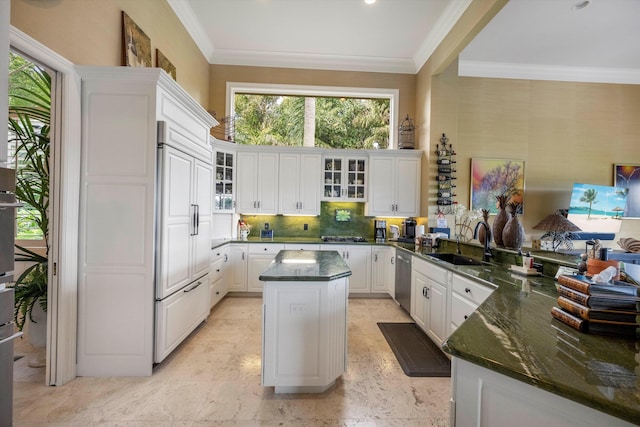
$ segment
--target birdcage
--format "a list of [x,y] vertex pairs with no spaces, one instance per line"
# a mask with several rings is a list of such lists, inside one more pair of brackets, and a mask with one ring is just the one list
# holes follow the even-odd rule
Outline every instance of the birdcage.
[[405,119],[400,124],[398,130],[398,149],[414,149],[415,145],[414,141],[415,129],[414,121],[407,115]]
[[219,125],[212,129],[212,134],[215,138],[232,142],[235,140],[235,116],[229,116],[218,119]]

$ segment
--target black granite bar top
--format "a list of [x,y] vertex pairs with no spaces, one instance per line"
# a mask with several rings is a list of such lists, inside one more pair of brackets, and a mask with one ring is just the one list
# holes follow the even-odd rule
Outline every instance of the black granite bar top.
[[281,250],[276,256],[274,260],[258,278],[262,281],[329,281],[348,276],[352,274],[351,270],[337,251],[317,251]]

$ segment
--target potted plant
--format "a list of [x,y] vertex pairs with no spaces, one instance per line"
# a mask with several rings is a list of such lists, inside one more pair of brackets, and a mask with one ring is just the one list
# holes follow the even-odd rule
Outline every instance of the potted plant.
[[16,262],[28,262],[28,267],[17,278],[13,286],[15,290],[15,321],[21,331],[27,320],[34,321],[33,316],[36,305],[46,312],[47,308],[48,262],[49,166],[50,140],[51,78],[43,69],[17,55],[11,54],[10,62],[9,117],[8,121],[10,138],[15,144],[16,157],[19,165],[16,172],[16,196],[23,204],[23,212],[18,221],[28,222],[31,229],[39,230],[44,239],[46,253],[42,255],[16,244]]

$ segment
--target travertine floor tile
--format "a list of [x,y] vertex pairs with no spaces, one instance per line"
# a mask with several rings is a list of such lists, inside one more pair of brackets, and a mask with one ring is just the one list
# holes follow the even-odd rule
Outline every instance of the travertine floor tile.
[[349,300],[348,348],[349,354],[347,371],[332,388],[321,394],[275,394],[272,388],[261,387],[261,334],[262,302],[260,298],[228,297],[215,307],[208,319],[171,355],[161,364],[155,367],[152,377],[120,378],[77,378],[63,387],[44,387],[44,368],[36,369],[28,367],[29,345],[23,340],[16,347],[25,357],[15,362],[14,401],[14,426],[107,427],[228,427],[276,426],[281,427],[333,427],[342,426],[377,427],[448,426],[450,386],[450,378],[410,378],[405,375],[377,326],[377,322],[408,322],[412,320],[390,299],[353,298]]

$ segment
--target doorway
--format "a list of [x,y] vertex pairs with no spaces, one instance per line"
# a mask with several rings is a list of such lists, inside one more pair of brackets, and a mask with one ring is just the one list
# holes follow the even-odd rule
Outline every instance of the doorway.
[[77,294],[78,230],[80,151],[80,80],[72,63],[14,27],[9,26],[9,45],[13,51],[50,70],[52,92],[49,166],[50,170],[49,237],[47,301],[46,362],[45,384],[60,386],[76,377]]

